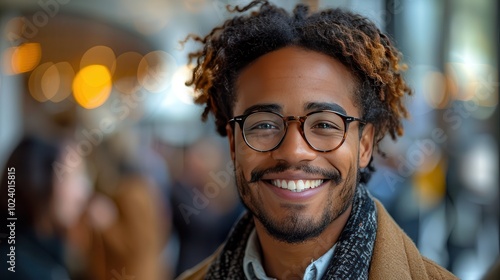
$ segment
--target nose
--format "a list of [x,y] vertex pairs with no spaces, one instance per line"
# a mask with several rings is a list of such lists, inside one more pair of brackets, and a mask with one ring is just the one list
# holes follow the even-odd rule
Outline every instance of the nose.
[[287,132],[279,147],[271,152],[273,159],[280,161],[285,161],[291,164],[298,163],[305,161],[309,161],[313,160],[316,156],[316,152],[310,147],[301,133],[300,122],[298,121],[289,121]]

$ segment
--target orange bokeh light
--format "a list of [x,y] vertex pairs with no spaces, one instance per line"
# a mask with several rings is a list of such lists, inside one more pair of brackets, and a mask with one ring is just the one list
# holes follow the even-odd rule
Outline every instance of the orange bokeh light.
[[111,74],[108,68],[102,65],[96,65],[98,64],[86,66],[77,73],[73,82],[73,95],[78,104],[84,108],[89,109],[97,108],[106,102],[111,92],[112,85]]
[[9,74],[18,74],[28,72],[32,70],[40,63],[41,57],[41,49],[40,44],[36,43],[27,43],[21,45],[17,47],[11,47],[4,51],[3,58],[4,66],[3,64],[4,73]]
[[99,45],[91,48],[86,51],[82,57],[80,63],[80,70],[88,66],[97,64],[102,65],[108,68],[108,70],[112,73],[114,72],[114,68],[116,57],[114,51],[110,47]]
[[36,100],[40,102],[46,102],[48,99],[46,95],[45,96],[44,91],[42,88],[42,79],[44,75],[49,68],[54,65],[52,62],[46,62],[36,67],[33,72],[31,72],[29,79],[28,85],[29,91],[32,97]]
[[67,98],[71,93],[71,85],[75,74],[73,68],[70,63],[66,62],[59,62],[49,67],[45,72],[42,77],[41,81],[41,85],[43,93],[49,100],[55,103],[60,102]]

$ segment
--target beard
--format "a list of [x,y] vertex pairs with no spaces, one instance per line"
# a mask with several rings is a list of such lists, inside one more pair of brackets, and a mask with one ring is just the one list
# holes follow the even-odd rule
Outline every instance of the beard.
[[[347,174],[344,181],[337,170],[331,171],[312,167],[305,165],[295,167],[285,164],[280,164],[272,168],[264,170],[254,170],[251,175],[251,180],[247,181],[241,168],[236,167],[235,171],[236,181],[240,196],[242,202],[246,207],[262,224],[268,233],[277,240],[287,243],[300,243],[317,237],[334,221],[348,209],[352,202],[359,175],[359,167],[356,171],[352,167]],[[299,170],[309,174],[321,174],[323,178],[328,178],[328,196],[325,207],[322,213],[319,213],[319,220],[317,215],[311,216],[307,216],[303,214],[306,206],[301,204],[281,204],[280,206],[286,209],[287,215],[283,218],[275,218],[273,214],[266,210],[262,202],[256,196],[251,193],[250,189],[254,183],[259,182],[263,175],[269,173],[277,173],[292,169]],[[334,192],[336,187],[341,187],[339,195],[336,199]]]

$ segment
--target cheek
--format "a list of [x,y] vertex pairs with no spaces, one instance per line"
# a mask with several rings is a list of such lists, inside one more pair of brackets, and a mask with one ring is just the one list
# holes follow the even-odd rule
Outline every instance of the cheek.
[[348,142],[347,139],[342,146],[338,149],[330,153],[332,154],[325,156],[331,165],[338,169],[341,174],[343,179],[344,179],[348,176],[351,169],[358,169],[358,151],[356,142]]
[[237,168],[241,169],[241,170],[245,176],[249,180],[251,171],[261,162],[262,162],[263,158],[266,154],[266,153],[257,152],[248,147],[242,138],[240,136],[235,138],[235,163]]

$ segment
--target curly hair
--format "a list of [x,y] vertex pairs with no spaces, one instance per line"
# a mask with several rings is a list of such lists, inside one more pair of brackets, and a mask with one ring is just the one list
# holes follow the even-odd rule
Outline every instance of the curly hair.
[[[325,54],[341,62],[353,75],[357,81],[355,102],[361,109],[362,118],[373,125],[375,129],[375,149],[383,156],[378,144],[387,133],[394,139],[403,134],[402,119],[409,116],[404,104],[404,96],[412,93],[401,73],[407,68],[401,62],[401,55],[387,36],[380,31],[373,22],[360,15],[337,8],[310,13],[308,5],[300,4],[290,13],[263,0],[256,0],[242,8],[236,7],[232,9],[228,6],[228,10],[242,13],[260,5],[260,8],[248,14],[242,14],[226,21],[220,26],[215,28],[205,37],[190,35],[186,40],[192,39],[203,44],[203,49],[189,54],[189,61],[197,60],[192,77],[185,85],[194,86],[196,93],[195,102],[206,106],[202,116],[205,121],[210,112],[215,116],[216,128],[220,135],[226,136],[225,127],[229,119],[233,117],[232,109],[236,101],[234,86],[240,72],[253,61],[270,52],[289,46],[295,46]],[[370,163],[369,169],[373,171]]]

